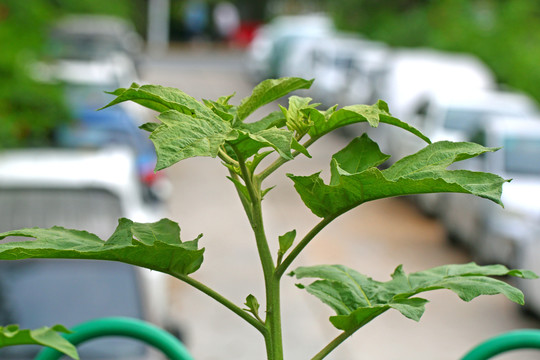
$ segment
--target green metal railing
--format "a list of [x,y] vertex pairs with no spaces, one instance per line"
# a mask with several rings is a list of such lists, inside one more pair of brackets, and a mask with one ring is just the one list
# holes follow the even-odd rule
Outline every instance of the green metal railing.
[[474,348],[460,360],[486,360],[505,352],[520,349],[540,349],[540,330],[536,329],[526,329],[507,332],[489,339],[480,344]]
[[[137,319],[118,317],[108,317],[88,321],[72,328],[73,333],[63,335],[66,339],[76,346],[86,341],[96,338],[108,336],[118,336],[127,337],[139,340],[158,349],[171,360],[194,360],[182,343],[170,333],[147,322]],[[44,348],[37,356],[34,360],[57,360],[64,354],[51,348]]]
[[[66,339],[76,346],[86,341],[96,338],[110,336],[120,336],[133,338],[144,342],[158,349],[171,360],[194,360],[182,343],[170,333],[147,322],[137,319],[118,317],[96,319],[86,322],[72,328],[73,333],[63,335]],[[523,349],[540,349],[540,329],[525,329],[507,332],[491,338],[483,342],[468,352],[461,360],[486,360],[503,353],[514,350]],[[58,360],[64,354],[51,348],[44,348],[34,360]]]

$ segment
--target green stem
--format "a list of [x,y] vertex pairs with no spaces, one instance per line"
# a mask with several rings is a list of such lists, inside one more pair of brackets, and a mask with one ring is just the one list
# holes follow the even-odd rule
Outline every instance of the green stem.
[[354,333],[354,331],[345,331],[338,336],[333,340],[324,348],[311,359],[312,360],[320,360],[324,358],[344,341]]
[[[289,159],[285,159],[281,157],[277,159],[271,164],[266,168],[260,172],[257,176],[261,181],[263,180],[271,174],[281,166],[287,162],[291,160]],[[313,138],[308,140],[302,145],[306,149],[311,145],[317,140],[316,138]],[[292,154],[293,158],[294,158],[300,154],[302,154],[298,151],[294,151]]]
[[239,165],[237,161],[232,158],[221,148],[218,150],[218,154],[221,160],[230,165],[237,167],[239,167]]
[[196,280],[186,275],[180,274],[172,274],[177,278],[181,280],[204,293],[220,303],[232,311],[253,326],[266,337],[268,333],[268,329],[262,323],[238,306],[212,289],[203,284]]
[[331,217],[323,218],[293,249],[285,259],[279,265],[276,269],[275,274],[276,278],[281,278],[287,269],[295,259],[301,252],[311,241],[315,236],[331,222],[337,217],[333,216]]
[[[234,185],[241,202],[243,206],[245,212],[251,224],[253,217],[251,203],[250,205],[249,199],[246,198],[237,184],[235,183]],[[231,178],[237,181],[239,181],[239,177],[235,172],[230,169],[229,168],[229,173]]]
[[383,313],[389,309],[385,308],[380,308],[380,309],[371,315],[371,316],[355,326],[345,331],[339,335],[334,339],[325,347],[310,360],[320,360],[324,358],[332,351],[358,330],[364,326],[375,318]]
[[251,204],[250,208],[251,214],[250,221],[255,237],[257,249],[262,267],[265,285],[266,299],[266,319],[265,324],[268,332],[265,336],[265,340],[268,360],[283,360],[283,349],[281,325],[280,294],[280,289],[279,278],[274,278],[274,273],[275,267],[266,236],[262,214],[261,180],[249,171],[243,158],[241,153],[233,147],[238,159],[240,168],[250,199]]

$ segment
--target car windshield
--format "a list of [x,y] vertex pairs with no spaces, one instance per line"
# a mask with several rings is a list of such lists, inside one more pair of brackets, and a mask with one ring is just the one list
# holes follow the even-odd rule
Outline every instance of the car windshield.
[[[35,329],[44,326],[51,326],[59,323],[69,327],[91,319],[107,316],[123,316],[141,318],[141,302],[135,268],[125,264],[113,262],[81,260],[34,260],[19,261],[0,261],[0,324],[19,324],[21,328]],[[145,348],[141,343],[126,339],[112,338],[105,338],[89,342],[78,347],[82,359],[135,359],[144,354]],[[14,346],[0,349],[0,359],[33,359],[42,347],[36,346]]]
[[540,175],[540,138],[511,137],[507,137],[504,141],[503,145],[504,161],[505,168],[507,173],[511,174]]
[[120,44],[112,37],[78,34],[73,34],[58,32],[53,34],[52,38],[49,45],[49,51],[53,57],[58,58],[77,60],[90,60],[105,57],[112,52],[117,51],[124,51]]
[[449,109],[445,115],[444,122],[444,126],[446,129],[462,131],[468,133],[474,131],[479,125],[483,118],[486,114],[485,112],[469,110],[465,109]]
[[495,116],[522,116],[527,113],[524,109],[519,110],[514,108],[504,109],[493,109],[489,110],[485,109],[475,109],[451,108],[446,111],[443,122],[444,129],[455,130],[470,134],[471,134],[478,130],[481,125],[485,120]]
[[[84,260],[35,260],[0,261],[0,325],[18,324],[23,328],[33,329],[58,323],[70,327],[87,320],[107,316],[123,316],[143,318],[138,275],[134,267],[121,263]],[[119,197],[103,189],[76,188],[72,189],[62,188],[55,189],[22,187],[18,188],[4,188],[0,189],[0,231],[37,226],[46,228],[55,225],[89,231],[104,239],[111,235],[117,225],[117,219],[122,216],[122,208]],[[141,343],[132,340],[115,338],[91,341],[81,346],[81,357],[91,359],[137,359],[146,349]],[[34,358],[40,346],[15,346],[0,349],[0,360],[29,360]],[[10,241],[29,240],[24,238],[14,238]]]

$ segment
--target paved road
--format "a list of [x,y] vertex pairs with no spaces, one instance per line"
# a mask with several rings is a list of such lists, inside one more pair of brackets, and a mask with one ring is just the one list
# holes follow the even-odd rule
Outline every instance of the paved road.
[[[205,262],[195,277],[218,290],[238,304],[242,304],[249,293],[263,299],[261,273],[249,227],[223,168],[216,159],[187,159],[168,170],[175,187],[169,208],[171,218],[179,222],[185,241],[203,233],[202,246],[206,247]],[[456,360],[467,350],[487,337],[512,329],[539,326],[538,322],[521,316],[516,306],[501,296],[484,297],[465,304],[450,292],[440,291],[426,295],[431,302],[419,324],[390,311],[357,333],[328,358],[335,360]],[[326,229],[293,266],[308,264],[341,263],[384,281],[398,264],[403,264],[406,271],[415,271],[439,265],[469,261],[468,255],[446,243],[444,229],[435,221],[423,217],[404,199],[388,199],[364,205],[345,215]],[[186,335],[187,345],[197,360],[264,360],[264,345],[255,330],[222,307],[186,285],[174,282],[172,300]],[[197,98],[215,98],[235,92],[237,101],[250,94],[251,85],[244,73],[241,54],[233,52],[217,52],[204,49],[182,49],[163,58],[149,58],[143,65],[143,77],[146,82],[178,87]],[[300,159],[269,179],[269,185],[278,185],[268,195],[264,205],[266,226],[271,240],[295,227],[301,236],[318,221],[304,206],[283,174],[287,172],[305,175],[324,169],[327,173],[330,156],[344,145],[344,140],[337,136],[311,148],[312,160]],[[326,320],[332,313],[317,300],[296,288],[292,279],[286,278],[283,284],[283,308],[285,348],[287,359],[301,360],[310,358],[338,334]],[[540,355],[530,352],[519,352],[496,359],[538,359]]]

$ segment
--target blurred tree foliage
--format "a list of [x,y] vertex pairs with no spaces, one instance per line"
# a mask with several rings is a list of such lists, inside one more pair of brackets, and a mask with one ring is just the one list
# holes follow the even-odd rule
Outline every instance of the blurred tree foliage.
[[0,5],[0,42],[1,46],[0,57],[0,96],[0,148],[28,146],[44,146],[52,144],[51,130],[58,125],[70,120],[70,115],[64,102],[64,95],[60,85],[38,83],[30,78],[28,68],[32,62],[40,58],[43,54],[49,26],[62,15],[69,13],[106,13],[129,18],[135,11],[132,1],[126,0],[80,0],[76,1],[66,0],[1,0]]
[[49,134],[52,127],[67,119],[67,113],[63,105],[61,89],[57,86],[37,83],[28,77],[28,68],[30,61],[38,56],[46,35],[46,26],[54,16],[54,7],[46,1],[33,1],[3,0],[0,6],[0,42],[2,46],[0,53],[0,115],[0,148],[20,146],[43,145],[49,143]]
[[495,73],[500,82],[529,93],[540,101],[540,45],[540,1],[524,0],[442,0],[438,1],[422,0],[399,0],[389,1],[367,0],[327,0],[327,9],[332,14],[338,28],[358,32],[372,39],[383,41],[393,46],[414,47],[424,46],[447,51],[472,53],[484,61]]

